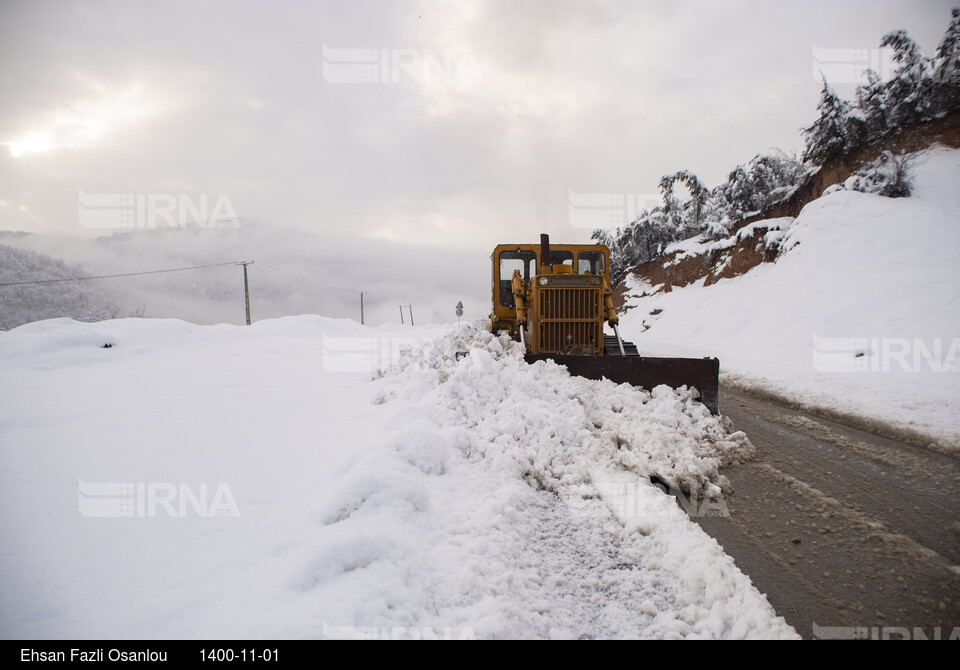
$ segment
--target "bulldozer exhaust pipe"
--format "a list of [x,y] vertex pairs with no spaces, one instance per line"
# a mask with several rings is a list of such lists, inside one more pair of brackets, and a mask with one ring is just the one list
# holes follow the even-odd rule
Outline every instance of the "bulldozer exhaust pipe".
[[549,234],[541,234],[541,244],[540,263],[541,267],[552,267],[549,239]]

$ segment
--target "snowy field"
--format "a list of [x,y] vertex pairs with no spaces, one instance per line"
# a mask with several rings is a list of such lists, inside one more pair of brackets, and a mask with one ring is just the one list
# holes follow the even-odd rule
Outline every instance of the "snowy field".
[[718,545],[682,512],[675,498],[649,483],[653,474],[699,514],[722,513],[724,481],[717,468],[750,454],[750,444],[686,395],[662,387],[651,392],[571,377],[553,364],[524,365],[516,345],[469,326],[365,328],[351,321],[306,316],[264,321],[251,326],[198,326],[175,320],[130,319],[86,325],[65,319],[37,322],[0,334],[0,497],[3,511],[0,577],[0,632],[4,638],[305,638],[358,637],[547,638],[796,637]]
[[[762,264],[745,275],[704,287],[701,282],[666,293],[628,299],[633,308],[622,319],[622,333],[643,351],[656,355],[717,356],[725,382],[774,391],[799,403],[874,418],[926,435],[943,451],[960,451],[960,150],[937,148],[914,156],[915,189],[911,198],[892,199],[851,191],[834,192],[808,204],[794,221],[777,219],[786,252],[774,264]],[[633,283],[626,292],[637,297],[650,288]]]

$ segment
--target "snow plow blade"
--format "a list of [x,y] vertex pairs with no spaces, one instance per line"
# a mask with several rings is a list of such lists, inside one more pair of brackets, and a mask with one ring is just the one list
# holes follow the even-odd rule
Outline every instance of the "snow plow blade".
[[719,360],[715,358],[667,358],[657,357],[606,355],[601,356],[526,354],[524,359],[529,363],[548,359],[566,367],[571,374],[594,380],[607,379],[617,383],[626,383],[649,390],[661,385],[677,388],[684,386],[696,388],[700,395],[699,399],[713,415],[719,415]]

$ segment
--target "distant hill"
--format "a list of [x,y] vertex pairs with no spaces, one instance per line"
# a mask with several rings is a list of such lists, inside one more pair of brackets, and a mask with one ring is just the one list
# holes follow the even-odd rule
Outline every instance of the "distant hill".
[[[33,321],[50,318],[65,317],[88,321],[99,320],[120,314],[120,308],[112,295],[101,286],[96,286],[82,282],[52,282],[9,286],[0,286],[0,330],[7,330]],[[0,283],[36,281],[81,277],[86,274],[80,266],[67,264],[63,260],[33,251],[0,244]]]

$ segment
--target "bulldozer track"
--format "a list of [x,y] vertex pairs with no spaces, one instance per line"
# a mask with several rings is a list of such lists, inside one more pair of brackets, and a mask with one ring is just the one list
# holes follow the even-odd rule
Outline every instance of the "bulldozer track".
[[[620,356],[620,348],[616,336],[604,335],[604,339],[603,343],[604,347],[604,354],[608,356]],[[623,341],[624,353],[627,356],[640,356],[636,345],[630,342]]]

